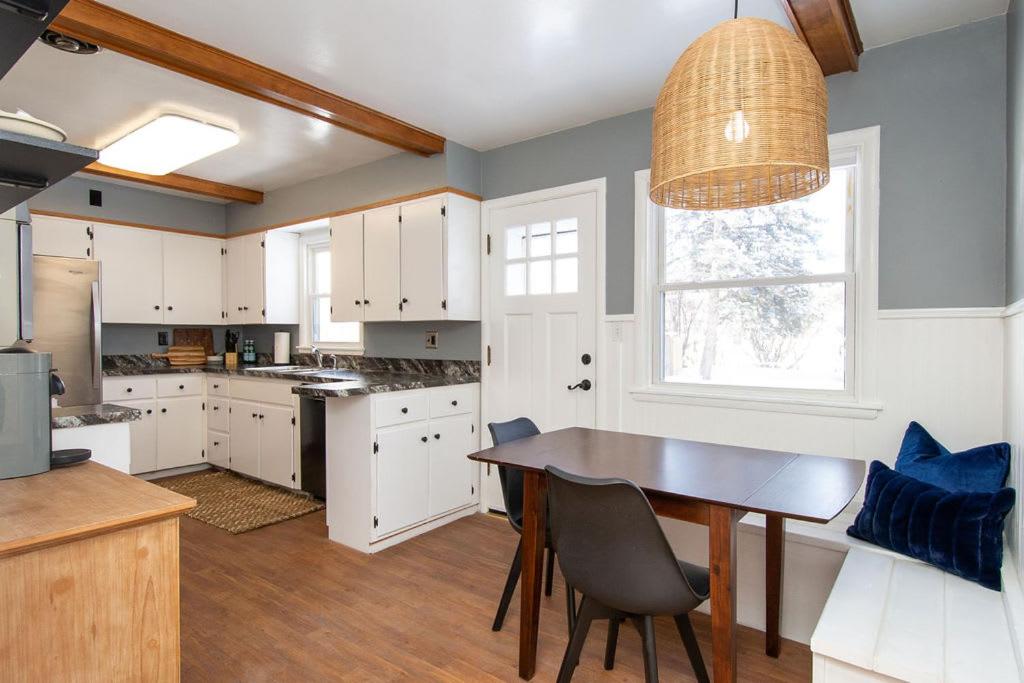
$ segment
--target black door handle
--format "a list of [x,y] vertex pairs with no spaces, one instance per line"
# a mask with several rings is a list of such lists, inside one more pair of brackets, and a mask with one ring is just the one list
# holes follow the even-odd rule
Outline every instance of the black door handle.
[[589,391],[592,387],[592,382],[588,379],[584,379],[575,385],[568,385],[567,389],[571,391],[578,388],[584,391]]

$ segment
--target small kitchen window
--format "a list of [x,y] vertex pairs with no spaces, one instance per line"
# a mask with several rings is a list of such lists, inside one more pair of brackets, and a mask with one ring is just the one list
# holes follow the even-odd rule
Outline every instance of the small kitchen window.
[[304,239],[303,312],[300,334],[302,346],[306,348],[316,346],[322,350],[350,353],[363,353],[362,324],[357,322],[331,322],[331,259],[329,236],[324,235],[311,235]]

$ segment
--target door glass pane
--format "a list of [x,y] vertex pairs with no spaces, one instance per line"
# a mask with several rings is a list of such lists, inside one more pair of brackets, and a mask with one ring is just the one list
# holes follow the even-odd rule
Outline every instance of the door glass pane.
[[673,291],[665,292],[662,299],[664,336],[662,377],[667,382],[676,382],[787,388],[840,390],[845,389],[845,295],[845,285],[842,281],[811,284]]
[[569,254],[578,252],[578,227],[576,218],[570,218],[557,221],[556,226],[556,254]]
[[330,294],[330,250],[325,248],[314,251],[314,281],[315,293],[320,294]]
[[506,229],[506,252],[505,256],[507,260],[526,258],[526,253],[525,242],[526,230],[525,226],[513,226]]
[[578,290],[578,257],[569,257],[555,260],[555,293],[576,293]]
[[530,226],[530,258],[550,256],[551,252],[551,223],[538,223]]
[[542,295],[551,293],[551,260],[543,259],[529,262],[529,293],[532,295]]
[[526,263],[515,263],[505,265],[505,292],[507,296],[517,296],[526,294]]

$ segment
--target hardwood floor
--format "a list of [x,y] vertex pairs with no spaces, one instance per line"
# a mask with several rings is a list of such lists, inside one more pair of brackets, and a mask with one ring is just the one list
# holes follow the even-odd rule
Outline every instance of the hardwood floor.
[[[519,603],[518,590],[502,632],[489,630],[517,538],[504,519],[481,515],[471,516],[370,557],[350,550],[327,540],[324,512],[235,536],[187,517],[181,523],[182,620],[182,677],[184,681],[389,681],[393,680],[516,681]],[[785,640],[780,660],[765,657],[763,633],[739,627],[739,681],[810,681],[811,659],[807,646]],[[634,629],[622,628],[615,670],[606,673],[602,666],[605,625],[594,624],[573,681],[642,681],[640,639]],[[567,640],[562,581],[556,578],[554,596],[543,598],[536,681],[554,681]],[[657,624],[659,666],[662,681],[694,680],[681,643],[669,618]],[[694,614],[694,625],[710,670],[710,620],[703,614]]]

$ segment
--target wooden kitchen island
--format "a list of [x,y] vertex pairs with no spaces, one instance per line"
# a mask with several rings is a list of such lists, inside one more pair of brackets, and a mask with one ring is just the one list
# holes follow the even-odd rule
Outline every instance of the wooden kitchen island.
[[179,605],[179,515],[195,506],[194,500],[91,462],[34,476],[0,481],[0,680],[63,681],[105,680],[178,681],[180,676]]

